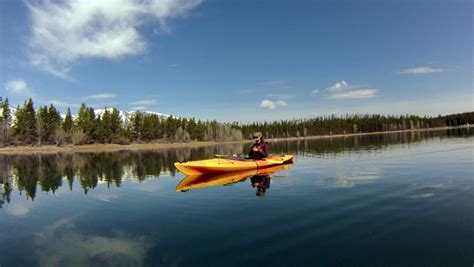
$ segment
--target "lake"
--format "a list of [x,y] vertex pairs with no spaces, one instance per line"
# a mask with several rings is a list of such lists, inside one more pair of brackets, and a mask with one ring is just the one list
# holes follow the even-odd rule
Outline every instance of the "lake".
[[216,154],[228,155],[245,153],[248,144],[138,152],[90,153],[17,156],[0,155],[2,199],[0,203],[0,266],[207,266],[446,266],[472,266],[474,261],[474,132],[471,128],[428,132],[414,132],[269,143],[272,153],[295,154],[295,163],[271,174],[251,178],[241,177],[231,184],[226,180],[218,181],[211,178],[195,187],[177,188],[184,176],[174,169],[173,162],[209,158]]

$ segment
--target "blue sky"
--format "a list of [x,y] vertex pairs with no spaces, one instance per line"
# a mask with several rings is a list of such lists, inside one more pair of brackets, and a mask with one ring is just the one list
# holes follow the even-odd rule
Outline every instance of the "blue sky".
[[63,112],[69,105],[75,113],[81,101],[94,107],[114,106],[122,110],[148,110],[181,116],[242,122],[299,118],[331,114],[366,113],[435,115],[473,110],[472,1],[280,1],[122,0],[90,1],[84,0],[50,1],[35,0],[24,1],[2,0],[0,4],[0,95],[8,97],[15,106],[31,95],[38,105],[53,103]]

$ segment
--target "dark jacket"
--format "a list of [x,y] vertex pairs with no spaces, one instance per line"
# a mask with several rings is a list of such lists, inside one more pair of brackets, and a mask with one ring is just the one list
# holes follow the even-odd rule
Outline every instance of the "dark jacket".
[[[249,157],[255,159],[260,159],[268,157],[269,153],[269,148],[268,143],[262,140],[262,141],[254,143],[251,147],[249,153]],[[254,146],[255,147],[257,148],[257,151],[253,151]]]

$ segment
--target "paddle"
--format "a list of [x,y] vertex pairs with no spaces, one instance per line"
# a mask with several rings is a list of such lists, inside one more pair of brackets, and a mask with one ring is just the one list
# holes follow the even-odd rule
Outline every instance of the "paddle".
[[231,156],[227,155],[215,154],[214,157],[219,158],[224,158],[229,157]]
[[234,160],[238,160],[243,161],[248,160],[247,158],[236,156],[238,155],[234,155],[228,156],[230,155],[225,155],[215,154],[214,157],[217,158],[227,159]]

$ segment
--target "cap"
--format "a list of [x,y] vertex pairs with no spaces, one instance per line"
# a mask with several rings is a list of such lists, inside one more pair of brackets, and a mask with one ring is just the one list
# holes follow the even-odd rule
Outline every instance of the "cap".
[[253,134],[253,138],[256,139],[260,139],[262,137],[262,133],[260,132],[256,132]]

